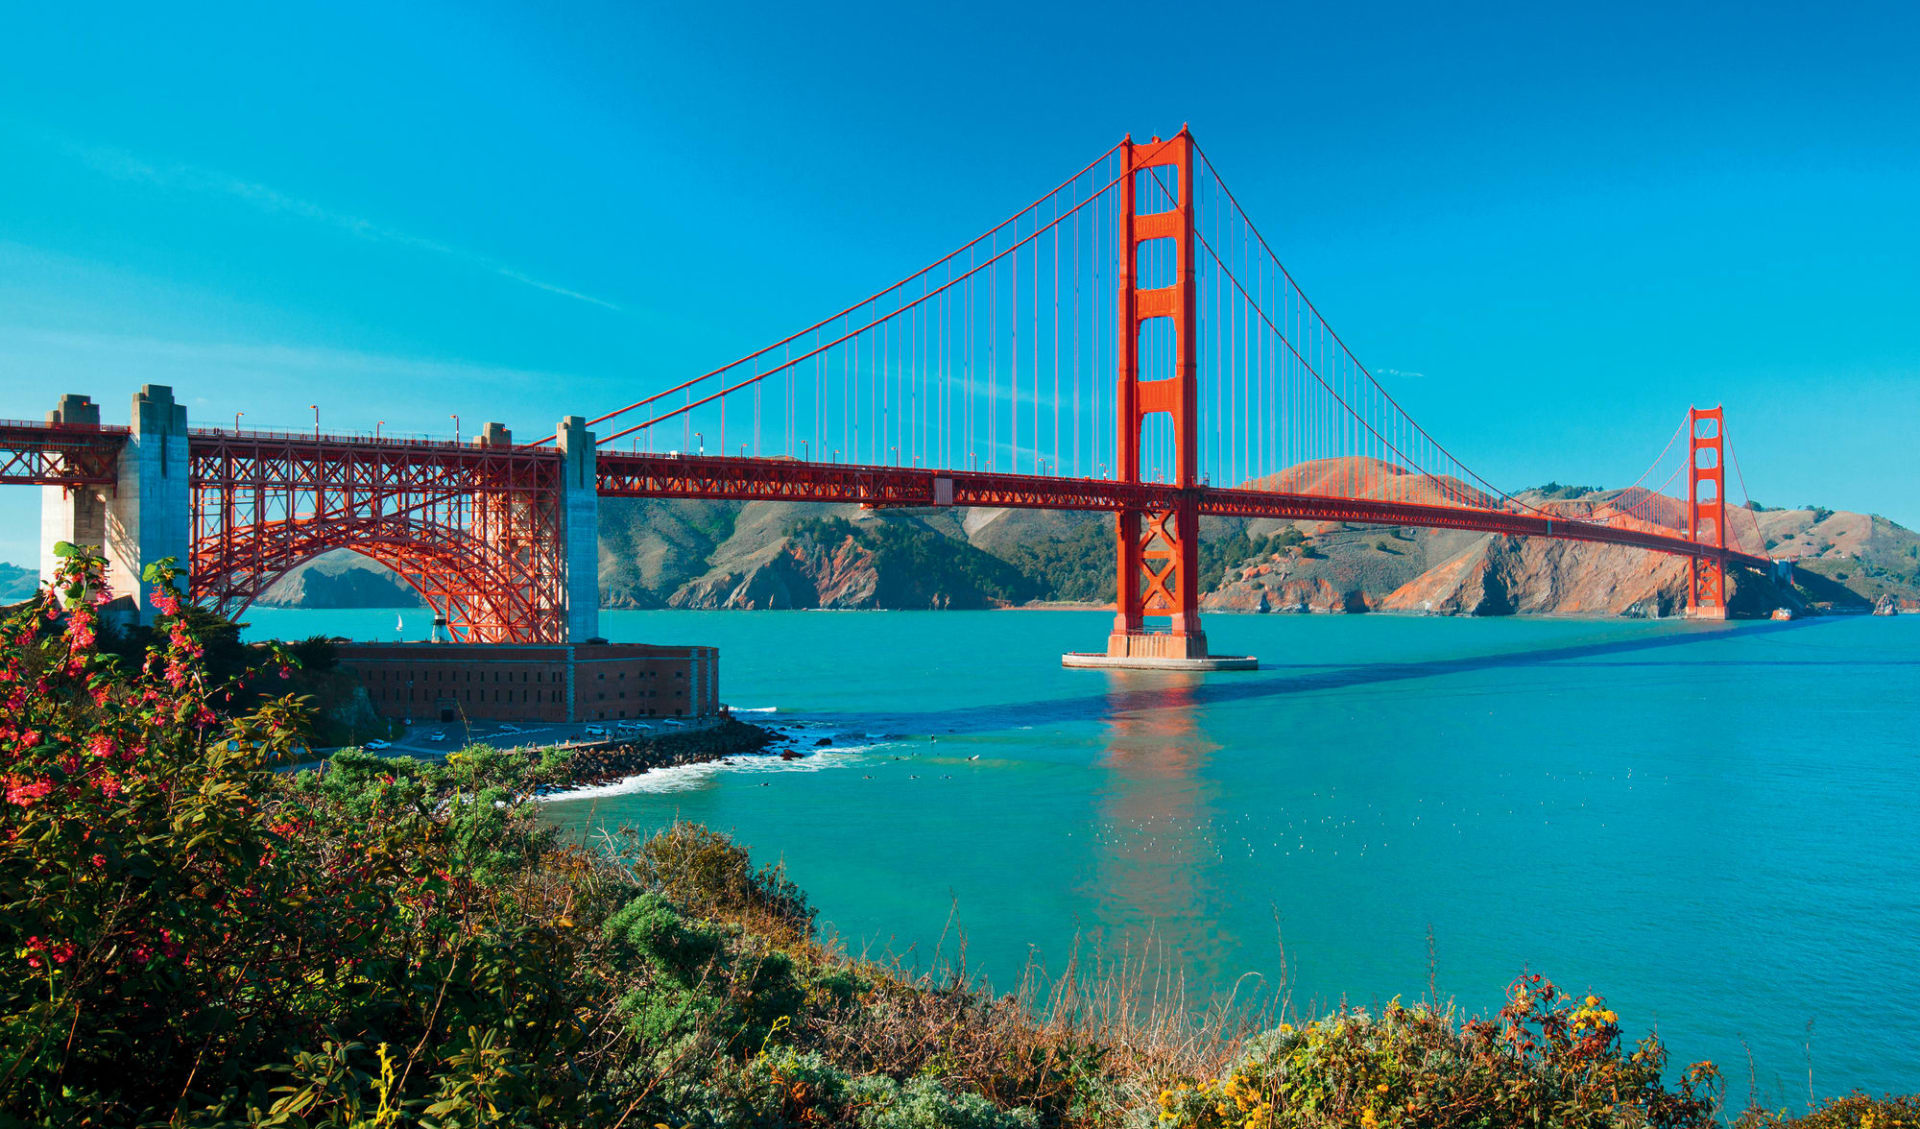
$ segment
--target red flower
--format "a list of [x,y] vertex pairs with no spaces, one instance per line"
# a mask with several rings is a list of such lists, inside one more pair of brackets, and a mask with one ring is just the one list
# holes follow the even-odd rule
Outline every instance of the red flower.
[[30,807],[46,796],[51,790],[51,784],[44,780],[27,783],[8,776],[5,797],[7,802],[22,807]]

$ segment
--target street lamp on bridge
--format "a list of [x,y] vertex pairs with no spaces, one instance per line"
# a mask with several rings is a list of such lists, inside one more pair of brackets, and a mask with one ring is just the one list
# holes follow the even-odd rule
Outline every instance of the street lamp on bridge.
[[449,418],[453,420],[454,426],[454,441],[457,445],[460,440],[460,431],[459,416],[455,413],[451,413]]
[[320,436],[320,421],[319,410],[316,404],[310,406],[314,413],[315,433],[317,440]]
[[245,412],[242,411],[235,411],[234,430],[237,437],[240,430],[240,421]]
[[374,437],[377,443],[380,437],[380,429],[384,424],[384,420],[376,421]]

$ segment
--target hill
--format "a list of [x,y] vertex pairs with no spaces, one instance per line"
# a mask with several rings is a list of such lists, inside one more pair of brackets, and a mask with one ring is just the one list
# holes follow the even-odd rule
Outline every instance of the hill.
[[279,579],[257,600],[261,606],[318,608],[420,607],[424,601],[393,572],[349,550],[335,550],[310,560]]
[[39,576],[37,570],[11,564],[0,562],[0,606],[11,605],[31,597],[38,588]]

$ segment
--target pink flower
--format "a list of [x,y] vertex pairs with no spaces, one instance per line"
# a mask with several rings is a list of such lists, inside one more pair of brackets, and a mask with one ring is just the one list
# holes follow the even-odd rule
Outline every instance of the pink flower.
[[151,602],[157,610],[166,615],[177,615],[179,610],[179,602],[177,597],[171,592],[164,589],[156,589],[151,597]]
[[112,737],[106,734],[97,734],[88,741],[88,750],[94,756],[103,758],[112,756],[115,750],[115,743]]
[[5,797],[7,802],[22,807],[30,807],[46,796],[51,790],[51,784],[44,780],[27,783],[8,776]]
[[99,779],[99,788],[102,794],[111,799],[118,796],[122,790],[122,785],[116,777],[110,774],[106,774]]
[[96,853],[91,858],[91,864],[96,868],[102,868],[106,865],[106,860],[104,855]]

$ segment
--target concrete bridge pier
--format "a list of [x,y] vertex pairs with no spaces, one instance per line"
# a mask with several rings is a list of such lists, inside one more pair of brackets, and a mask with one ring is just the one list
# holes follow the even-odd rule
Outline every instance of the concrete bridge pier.
[[140,576],[146,565],[171,557],[180,571],[176,582],[183,591],[187,589],[191,547],[191,497],[186,406],[176,403],[170,386],[146,385],[132,398],[131,433],[120,457],[118,486],[108,507],[106,548],[109,582],[115,593],[135,596],[141,622],[150,622],[156,612]]
[[[45,580],[54,569],[53,546],[62,540],[101,551],[107,559],[107,580],[114,594],[134,597],[141,622],[149,622],[155,613],[141,575],[146,565],[171,556],[179,569],[178,585],[185,590],[190,559],[191,509],[186,406],[176,403],[170,386],[146,385],[132,398],[131,430],[118,461],[118,482],[105,493],[93,488],[43,487],[41,569]],[[86,396],[66,395],[48,418],[49,422],[99,424],[99,407]]]
[[[53,485],[41,487],[40,581],[43,585],[51,580],[60,562],[53,554],[53,546],[64,541],[100,552],[104,550],[109,496],[102,488],[91,485],[62,486]],[[100,419],[99,406],[86,395],[68,394],[62,396],[57,408],[45,414],[48,424],[99,425]]]
[[563,456],[563,476],[560,504],[561,528],[567,597],[565,641],[577,644],[600,637],[598,625],[599,596],[598,583],[599,559],[597,527],[598,491],[595,436],[588,431],[584,417],[575,415],[564,418],[557,427],[557,444]]

